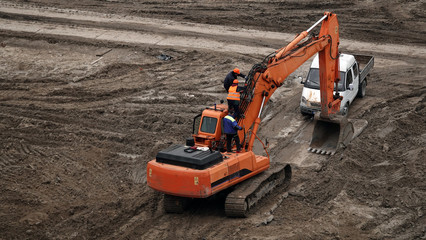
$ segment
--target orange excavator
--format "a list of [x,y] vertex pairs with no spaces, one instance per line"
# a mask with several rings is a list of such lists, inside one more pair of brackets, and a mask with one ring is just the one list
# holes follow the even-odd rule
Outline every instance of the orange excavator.
[[[336,148],[342,143],[347,143],[352,137],[354,127],[341,116],[337,116],[342,98],[333,92],[339,80],[339,27],[336,15],[327,11],[323,17],[307,30],[297,35],[295,39],[286,46],[267,56],[262,63],[254,65],[248,75],[245,88],[240,97],[240,115],[237,119],[238,123],[243,129],[238,132],[243,148],[241,152],[224,152],[226,143],[222,129],[223,119],[228,113],[228,107],[222,103],[205,109],[202,114],[194,118],[194,133],[191,139],[187,139],[186,145],[173,145],[166,149],[159,152],[154,160],[150,161],[147,166],[147,182],[150,187],[165,194],[164,201],[165,212],[177,213],[182,212],[190,199],[197,198],[206,198],[224,190],[232,190],[227,196],[225,203],[225,212],[228,217],[245,217],[249,209],[253,207],[261,198],[278,186],[286,185],[291,180],[291,165],[271,162],[265,146],[266,156],[255,155],[252,150],[258,129],[261,121],[260,117],[265,105],[277,88],[281,86],[287,77],[306,61],[315,54],[319,53],[321,103],[322,107],[320,115],[316,116],[316,124],[310,146],[321,150],[323,146],[326,152],[331,148]],[[322,26],[318,35],[309,33],[321,22]]]

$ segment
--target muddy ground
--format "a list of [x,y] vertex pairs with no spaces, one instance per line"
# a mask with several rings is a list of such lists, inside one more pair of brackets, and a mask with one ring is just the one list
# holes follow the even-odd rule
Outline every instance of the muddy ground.
[[[425,175],[426,113],[425,54],[426,4],[422,1],[340,1],[168,1],[78,1],[27,0],[23,1],[0,1],[0,187],[0,239],[426,239],[426,192]],[[163,197],[146,186],[146,164],[161,149],[173,143],[181,143],[192,133],[192,118],[204,108],[226,98],[221,82],[228,71],[237,66],[245,73],[269,52],[288,43],[294,35],[304,30],[319,18],[326,9],[338,13],[341,32],[341,52],[375,55],[375,67],[369,77],[366,97],[355,101],[350,110],[349,118],[367,119],[368,128],[346,148],[331,156],[314,155],[306,151],[312,130],[312,119],[301,115],[298,108],[302,86],[299,79],[306,77],[309,61],[292,74],[272,98],[262,117],[261,139],[269,138],[272,161],[291,163],[293,167],[293,178],[289,189],[278,189],[277,194],[285,197],[281,203],[274,197],[267,198],[247,219],[230,219],[225,217],[222,197],[197,201],[182,215],[165,214],[162,205]],[[158,58],[161,53],[174,57],[168,62]],[[257,147],[258,154],[263,154],[262,149]]]

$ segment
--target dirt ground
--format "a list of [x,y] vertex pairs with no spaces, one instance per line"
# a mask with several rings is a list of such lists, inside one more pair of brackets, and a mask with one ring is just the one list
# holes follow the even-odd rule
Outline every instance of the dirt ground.
[[[425,157],[426,131],[426,56],[426,3],[422,1],[350,1],[166,1],[87,0],[73,1],[43,0],[1,1],[0,6],[0,193],[0,239],[426,239],[426,164]],[[268,198],[246,219],[226,218],[221,197],[197,201],[183,214],[164,214],[163,196],[146,186],[146,165],[159,151],[173,143],[182,143],[192,132],[192,118],[205,108],[225,98],[222,82],[225,75],[236,66],[246,73],[268,53],[287,44],[294,35],[306,29],[327,10],[337,13],[340,22],[342,52],[375,56],[375,66],[369,77],[366,97],[355,101],[349,112],[349,118],[368,120],[368,127],[350,145],[330,157],[306,152],[313,126],[311,118],[301,116],[298,108],[302,87],[298,82],[307,75],[309,61],[292,74],[271,99],[263,115],[260,136],[269,140],[272,161],[290,163],[293,168],[293,178],[289,188],[276,190],[284,199]],[[173,56],[168,62],[158,57],[162,54]],[[257,153],[263,154],[262,149],[257,146]]]

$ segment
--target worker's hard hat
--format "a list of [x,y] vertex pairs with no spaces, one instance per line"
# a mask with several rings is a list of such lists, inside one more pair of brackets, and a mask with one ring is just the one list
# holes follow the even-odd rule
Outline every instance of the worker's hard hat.
[[233,82],[234,84],[238,84],[240,82],[236,79],[234,79]]
[[237,68],[236,67],[233,71],[234,73],[239,74],[240,74],[240,70]]

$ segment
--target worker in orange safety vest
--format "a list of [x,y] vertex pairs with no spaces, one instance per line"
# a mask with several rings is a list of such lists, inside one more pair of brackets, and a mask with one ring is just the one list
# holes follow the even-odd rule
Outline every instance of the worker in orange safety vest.
[[229,89],[227,99],[228,103],[228,107],[229,109],[233,109],[235,112],[235,116],[239,117],[239,109],[240,97],[240,93],[238,87],[239,80],[235,79]]

